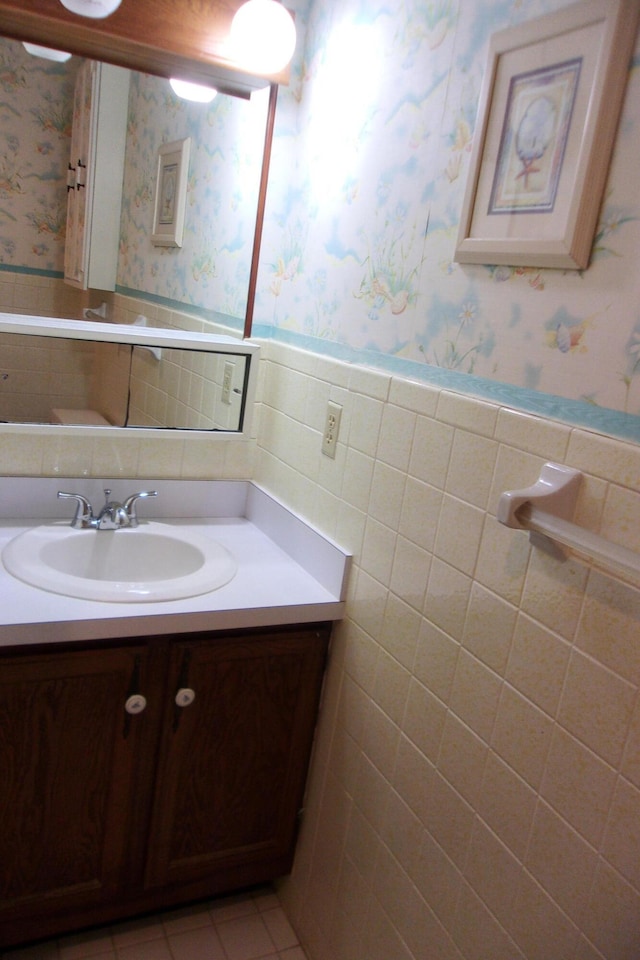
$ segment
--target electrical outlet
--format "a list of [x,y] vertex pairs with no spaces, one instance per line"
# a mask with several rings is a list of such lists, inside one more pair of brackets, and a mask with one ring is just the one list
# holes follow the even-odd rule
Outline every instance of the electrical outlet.
[[227,405],[231,405],[231,395],[234,367],[234,363],[230,361],[225,361],[223,371],[223,378],[221,396],[221,401]]
[[339,404],[329,401],[327,406],[327,410],[322,445],[322,453],[333,459],[336,454],[336,447],[338,438],[342,408]]

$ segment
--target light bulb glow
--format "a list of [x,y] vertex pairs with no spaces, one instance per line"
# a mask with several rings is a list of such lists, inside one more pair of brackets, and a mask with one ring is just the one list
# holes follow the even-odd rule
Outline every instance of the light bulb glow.
[[217,90],[211,87],[181,80],[176,78],[170,78],[170,84],[176,95],[182,99],[200,103],[208,103],[212,101],[217,94]]
[[42,58],[57,62],[66,62],[73,54],[57,50],[26,42],[23,42],[23,46],[28,53],[33,56]]
[[288,10],[277,0],[248,0],[237,11],[233,19],[230,34],[232,55],[243,67],[257,73],[271,74],[279,72],[288,64],[295,51],[296,33],[294,21]]
[[60,0],[61,4],[68,10],[73,13],[78,15],[95,19],[105,18],[115,12],[120,7],[121,0]]

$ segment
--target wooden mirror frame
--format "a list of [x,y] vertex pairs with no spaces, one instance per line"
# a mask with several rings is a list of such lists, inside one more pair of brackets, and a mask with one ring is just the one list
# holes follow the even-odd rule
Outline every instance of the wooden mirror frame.
[[167,78],[176,77],[197,83],[212,85],[221,92],[248,98],[252,91],[273,83],[288,83],[288,69],[276,74],[254,74],[241,67],[231,56],[229,37],[232,19],[244,0],[122,0],[120,7],[111,15],[102,19],[87,18],[71,13],[57,0],[27,0],[0,0],[0,33],[14,39],[36,43],[75,54]]

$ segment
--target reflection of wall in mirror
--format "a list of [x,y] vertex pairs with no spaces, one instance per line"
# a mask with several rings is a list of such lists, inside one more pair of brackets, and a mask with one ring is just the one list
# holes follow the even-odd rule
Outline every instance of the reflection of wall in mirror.
[[[237,430],[240,423],[242,391],[246,361],[244,357],[178,349],[162,349],[161,360],[146,348],[134,347],[131,369],[129,426],[163,426],[186,429],[213,430]],[[232,365],[232,378],[227,402],[223,397],[225,365]]]
[[[141,74],[132,74],[129,107],[129,132],[126,148],[118,278],[119,287],[214,311],[235,318],[245,317],[269,91],[258,91],[249,102],[220,94],[208,106],[177,100],[166,81]],[[181,247],[158,247],[151,244],[155,198],[158,150],[164,143],[178,141],[191,138],[184,233]]]
[[[220,94],[210,105],[192,104],[176,99],[167,81],[137,74],[132,78],[121,230],[118,283],[121,288],[239,318],[245,315],[267,108],[268,90],[258,92],[249,102]],[[0,259],[5,281],[11,281],[11,268],[16,268],[23,290],[36,279],[62,277],[66,202],[66,175],[69,158],[72,97],[78,58],[58,64],[28,55],[21,44],[0,38],[0,59],[6,103],[1,109],[4,138],[0,153],[7,186],[2,203],[7,215],[0,229]],[[151,244],[157,151],[161,143],[192,136],[184,248],[160,251]],[[69,316],[80,315],[66,307],[56,314],[57,304],[47,302],[40,289],[38,305],[18,303],[16,312]],[[24,301],[36,300],[36,292],[29,290]],[[0,310],[12,309],[0,296]],[[65,303],[85,305],[78,297]]]
[[[237,431],[240,426],[246,362],[243,356],[184,349],[152,349],[124,344],[2,333],[0,337],[0,422],[39,423],[58,422],[54,410],[64,410],[66,423],[82,423],[87,410],[97,414],[111,425],[184,429]],[[230,374],[226,400],[223,392],[225,368]]]
[[94,349],[94,357],[88,401],[88,407],[102,415],[110,424],[117,426],[124,426],[126,422],[129,386],[130,358],[131,350],[128,345],[96,342],[91,344]]
[[[0,422],[41,423],[57,422],[53,410],[78,411],[92,410],[114,425],[124,425],[126,417],[130,358],[130,348],[117,344],[3,333],[0,337]],[[79,422],[71,415],[69,422]]]
[[66,178],[69,161],[75,78],[80,61],[76,57],[63,64],[28,55],[20,43],[0,38],[0,63],[3,92],[1,111],[3,134],[0,160],[3,171],[2,203],[4,214],[0,228],[0,243],[3,265],[48,271],[61,276],[64,264],[64,246],[67,200]]
[[87,406],[94,365],[94,344],[85,341],[54,339],[46,337],[25,337],[21,335],[3,333],[0,337],[0,421],[50,423],[52,408],[83,408]]

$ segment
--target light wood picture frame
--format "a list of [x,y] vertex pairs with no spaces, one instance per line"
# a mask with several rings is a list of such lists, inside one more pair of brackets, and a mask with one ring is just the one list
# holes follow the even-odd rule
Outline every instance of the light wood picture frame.
[[182,140],[163,144],[159,149],[158,155],[152,243],[158,246],[181,247],[183,240],[190,148],[190,137]]
[[639,0],[583,0],[550,15],[495,33],[490,40],[488,61],[480,97],[474,141],[454,260],[461,263],[581,269],[588,267],[639,20]]

